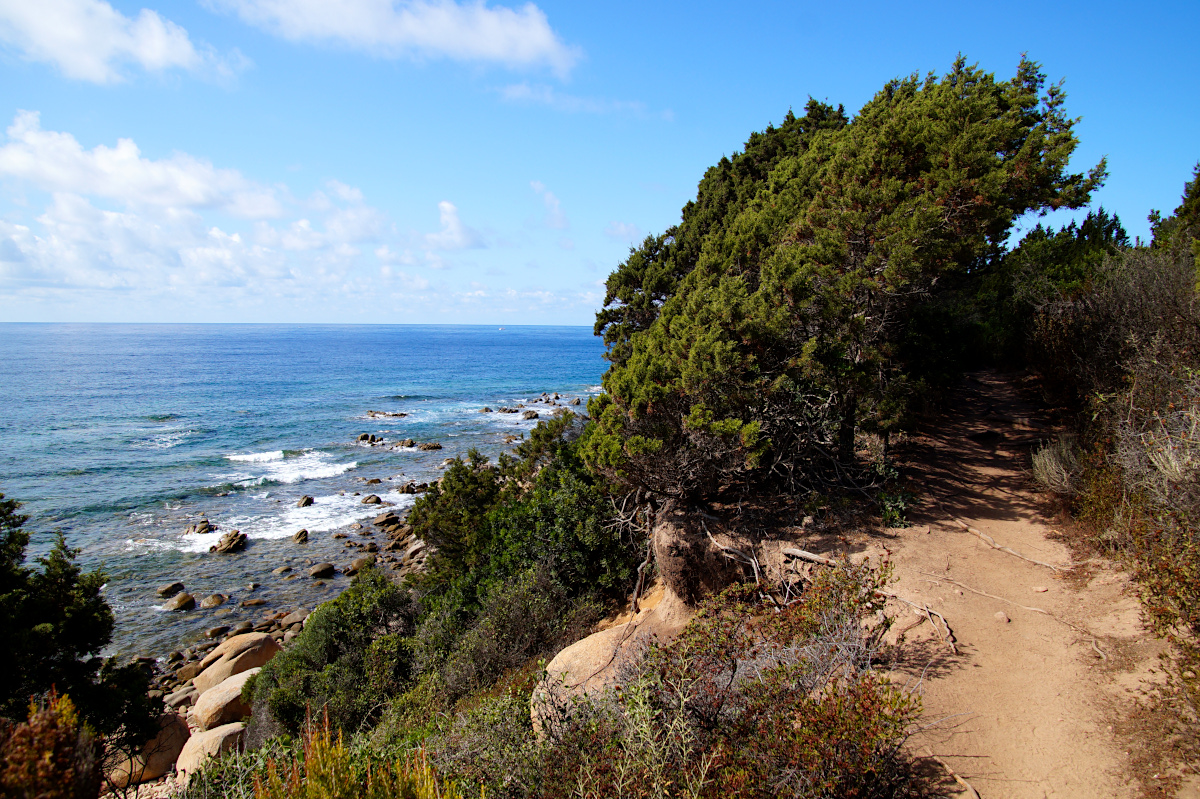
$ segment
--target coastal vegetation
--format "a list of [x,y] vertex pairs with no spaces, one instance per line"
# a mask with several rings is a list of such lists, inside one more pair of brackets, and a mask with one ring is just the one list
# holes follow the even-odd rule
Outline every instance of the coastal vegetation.
[[[922,790],[904,745],[920,717],[920,698],[879,669],[888,631],[889,565],[797,553],[820,568],[790,582],[766,572],[754,552],[718,542],[712,531],[782,514],[797,528],[845,512],[898,528],[913,498],[891,455],[894,439],[918,427],[966,370],[985,363],[1029,371],[1068,429],[1033,454],[1031,472],[1078,521],[1078,543],[1128,560],[1156,631],[1174,642],[1182,697],[1197,710],[1200,688],[1200,552],[1195,543],[1200,395],[1200,166],[1173,214],[1152,214],[1153,241],[1132,245],[1118,218],[1101,208],[1060,229],[1038,225],[1013,246],[1013,225],[1026,214],[1086,206],[1107,174],[1104,160],[1081,173],[1068,168],[1077,141],[1063,91],[1026,58],[1005,81],[958,58],[947,73],[890,80],[856,115],[813,99],[706,172],[678,225],[645,239],[611,275],[594,331],[605,340],[610,366],[586,416],[560,412],[494,464],[475,450],[455,458],[404,520],[431,551],[426,568],[399,581],[365,565],[348,589],[307,616],[299,633],[239,689],[252,712],[243,750],[213,759],[182,788],[187,799],[373,796],[610,797],[901,797]],[[138,745],[157,729],[144,671],[98,660],[113,625],[97,573],[81,573],[62,538],[36,571],[23,566],[27,538],[15,502],[0,502],[0,597],[7,640],[23,642],[4,664],[3,744],[11,753],[43,749],[76,778],[64,796],[96,796],[99,774],[89,757],[99,739]],[[623,634],[601,666],[609,682],[568,684],[555,658],[614,630]],[[673,628],[661,610],[663,637],[633,640],[633,624],[665,607],[687,618]],[[648,612],[638,606],[653,578],[666,598]]]

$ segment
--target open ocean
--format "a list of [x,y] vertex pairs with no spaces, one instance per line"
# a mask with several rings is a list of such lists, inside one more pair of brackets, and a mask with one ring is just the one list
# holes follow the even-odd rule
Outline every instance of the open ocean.
[[[117,618],[111,653],[160,655],[200,637],[207,626],[261,620],[264,611],[311,608],[349,584],[341,575],[316,588],[304,566],[325,560],[340,566],[359,554],[331,536],[378,515],[381,507],[361,504],[362,497],[373,491],[400,511],[416,498],[391,490],[407,481],[436,479],[443,460],[476,448],[493,459],[508,449],[503,436],[524,433],[536,425],[517,414],[479,413],[483,406],[515,405],[546,392],[585,401],[597,391],[605,366],[602,342],[585,327],[234,325],[125,325],[0,324],[0,492],[23,503],[31,534],[30,561],[53,545],[53,531],[62,530],[87,569],[101,564],[110,578],[104,590]],[[198,598],[216,592],[232,598],[219,609],[164,613],[153,588],[176,579]],[[394,440],[439,441],[445,449],[431,452],[356,444],[361,432]],[[207,548],[229,529],[239,529],[250,538],[245,553],[212,555]],[[184,535],[203,512],[221,530],[214,535]],[[309,529],[310,544],[295,544],[290,537],[301,528]],[[369,418],[368,410],[407,413],[407,417]],[[265,607],[239,608],[248,597],[268,600]],[[307,493],[315,504],[299,509],[296,501]],[[271,574],[277,566],[293,566],[290,575]]]

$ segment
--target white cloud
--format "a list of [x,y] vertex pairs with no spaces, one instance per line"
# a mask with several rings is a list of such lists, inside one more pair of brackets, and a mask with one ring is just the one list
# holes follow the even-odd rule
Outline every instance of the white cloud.
[[501,98],[509,102],[530,105],[545,105],[560,111],[575,113],[588,113],[599,114],[619,112],[642,114],[646,112],[645,104],[637,101],[620,101],[581,97],[564,93],[544,84],[532,84],[524,82],[505,86],[499,90]]
[[502,6],[490,7],[482,0],[460,3],[448,0],[209,0],[210,6],[234,12],[244,21],[290,40],[334,43],[387,57],[414,56],[439,56],[465,61],[495,62],[512,67],[547,66],[564,77],[581,56],[578,48],[566,46],[549,25],[546,15],[532,2],[515,9]]
[[135,18],[127,17],[103,0],[0,0],[0,39],[29,60],[56,65],[67,77],[104,84],[122,81],[122,67],[131,63],[154,73],[176,68],[191,70],[207,69],[229,76],[245,59],[238,53],[233,54],[234,65],[216,57],[208,48],[196,48],[185,29],[148,9],[142,9]]
[[474,230],[461,223],[456,206],[448,201],[440,201],[438,205],[441,226],[441,230],[437,233],[428,234],[424,237],[426,246],[433,250],[457,250],[483,247],[482,237]]
[[115,147],[100,145],[88,151],[70,134],[41,130],[38,112],[20,111],[7,130],[8,140],[0,149],[0,175],[26,181],[43,190],[105,197],[133,206],[152,206],[189,209],[220,209],[245,218],[266,218],[280,215],[281,207],[272,190],[249,181],[236,170],[215,168],[212,164],[183,153],[159,160],[143,158],[137,145],[131,139],[119,139]]
[[606,237],[624,243],[635,244],[640,242],[644,239],[645,234],[638,226],[618,221],[612,221],[605,228],[603,232]]
[[569,223],[565,215],[562,211],[559,199],[540,182],[535,180],[530,184],[534,191],[541,196],[546,208],[546,215],[544,221],[545,226],[552,229],[564,230],[569,227]]

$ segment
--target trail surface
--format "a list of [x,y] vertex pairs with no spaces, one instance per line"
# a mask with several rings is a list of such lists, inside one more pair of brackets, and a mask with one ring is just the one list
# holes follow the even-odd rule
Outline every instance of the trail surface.
[[[923,695],[925,729],[909,742],[914,754],[924,756],[948,795],[993,798],[1195,796],[1195,792],[1175,779],[1158,788],[1153,775],[1139,774],[1141,750],[1134,722],[1163,678],[1158,657],[1163,645],[1142,629],[1139,604],[1124,573],[1102,559],[1074,565],[1069,549],[1058,540],[1051,509],[1031,484],[1028,471],[1030,445],[1051,435],[1003,375],[976,373],[957,394],[943,422],[913,441],[904,454],[922,492],[910,526],[870,543],[890,550],[897,579],[891,590],[923,609],[897,602],[894,635],[905,629],[895,676],[918,686]],[[924,607],[944,617],[955,639],[951,647],[942,619]]]

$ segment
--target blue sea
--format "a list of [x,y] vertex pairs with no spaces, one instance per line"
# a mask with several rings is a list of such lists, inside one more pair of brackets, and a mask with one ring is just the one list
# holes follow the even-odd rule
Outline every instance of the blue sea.
[[[585,327],[230,325],[126,325],[0,324],[0,492],[23,503],[32,537],[30,559],[47,551],[60,529],[87,569],[102,566],[109,578],[104,591],[117,619],[110,654],[160,655],[199,638],[207,627],[262,619],[263,613],[312,606],[343,590],[348,581],[340,575],[319,588],[305,573],[308,564],[327,560],[340,566],[358,554],[334,536],[378,515],[380,507],[361,503],[372,492],[400,511],[416,498],[392,490],[408,480],[428,481],[439,476],[444,461],[475,448],[493,459],[513,446],[504,437],[525,435],[537,422],[494,410],[558,392],[563,402],[596,394],[605,366],[602,343]],[[228,594],[232,600],[217,609],[166,613],[153,588],[176,579],[193,595]],[[247,533],[250,546],[240,555],[209,554],[208,547],[231,528]],[[443,450],[392,449],[391,443],[408,438],[442,443]],[[216,534],[188,535],[183,531],[203,515],[220,529]],[[384,439],[383,447],[355,443],[362,432]],[[302,527],[310,532],[310,544],[295,544],[290,537]],[[239,607],[248,597],[265,599],[264,607]],[[311,507],[296,507],[303,494],[315,497]],[[293,566],[290,574],[272,574],[279,566]]]

